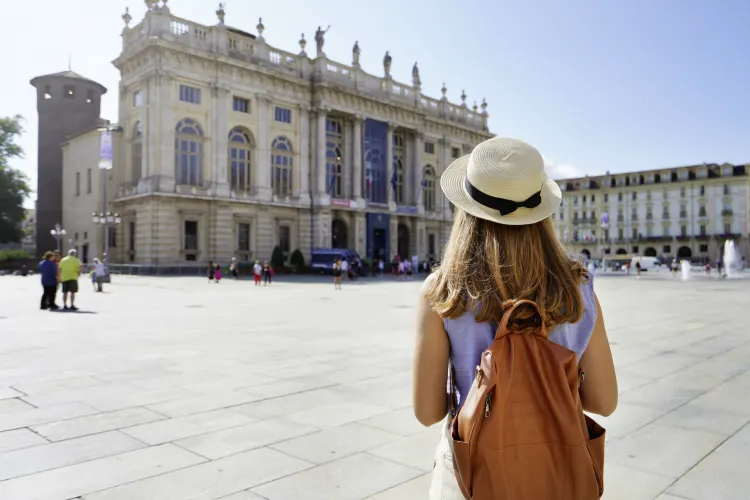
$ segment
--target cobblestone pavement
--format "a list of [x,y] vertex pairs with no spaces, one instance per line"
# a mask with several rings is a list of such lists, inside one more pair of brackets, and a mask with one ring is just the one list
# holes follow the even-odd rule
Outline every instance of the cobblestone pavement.
[[[82,279],[78,313],[39,312],[39,278],[0,277],[0,498],[9,500],[122,499],[412,500],[425,498],[440,426],[424,429],[413,418],[411,407],[411,361],[414,306],[419,284],[376,280],[346,285],[340,292],[327,283],[277,283],[268,288],[255,288],[251,282],[226,280],[217,286],[197,278],[117,278],[104,294],[94,294]],[[608,430],[605,500],[678,499],[710,500],[750,498],[750,475],[747,467],[750,445],[750,333],[747,328],[748,280],[696,280],[684,282],[663,275],[640,278],[600,276],[596,282],[616,360],[621,391],[619,408],[611,418],[599,419]]]

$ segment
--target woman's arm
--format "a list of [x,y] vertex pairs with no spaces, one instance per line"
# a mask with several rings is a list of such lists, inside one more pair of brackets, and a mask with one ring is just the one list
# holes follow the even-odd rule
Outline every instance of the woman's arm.
[[416,339],[414,358],[413,389],[413,403],[415,416],[424,426],[429,426],[441,421],[447,413],[447,384],[449,353],[449,339],[444,329],[442,319],[431,307],[424,295],[432,280],[428,278],[425,282],[420,293],[417,316]]
[[578,365],[584,373],[584,379],[580,388],[580,393],[583,409],[589,412],[605,416],[612,414],[617,407],[618,399],[618,388],[612,355],[607,336],[601,307],[595,295],[597,311],[597,317],[592,336],[586,349]]

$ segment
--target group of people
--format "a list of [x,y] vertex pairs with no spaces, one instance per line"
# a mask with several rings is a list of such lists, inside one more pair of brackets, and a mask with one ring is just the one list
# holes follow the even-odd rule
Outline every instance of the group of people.
[[[253,270],[254,282],[256,286],[260,286],[262,281],[264,286],[271,284],[274,271],[272,267],[267,260],[262,264],[256,259],[252,269]],[[220,264],[209,261],[207,272],[207,276],[210,283],[219,283],[222,278],[222,270]],[[238,269],[238,264],[236,258],[232,258],[229,268],[229,272],[236,280],[239,276]]]
[[[77,311],[78,309],[75,305],[75,299],[78,292],[78,280],[84,266],[77,257],[76,249],[70,249],[65,258],[61,258],[60,251],[47,251],[38,266],[43,292],[39,309],[55,311],[61,309],[56,303],[57,288],[62,288],[63,310]],[[102,292],[103,279],[106,273],[105,266],[99,259],[95,258],[90,270],[91,282],[95,291]]]

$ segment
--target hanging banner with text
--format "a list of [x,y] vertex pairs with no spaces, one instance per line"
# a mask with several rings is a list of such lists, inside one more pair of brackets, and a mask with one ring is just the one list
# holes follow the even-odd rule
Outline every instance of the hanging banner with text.
[[113,150],[112,135],[111,131],[102,131],[100,137],[100,153],[99,168],[108,170],[112,168],[113,154]]

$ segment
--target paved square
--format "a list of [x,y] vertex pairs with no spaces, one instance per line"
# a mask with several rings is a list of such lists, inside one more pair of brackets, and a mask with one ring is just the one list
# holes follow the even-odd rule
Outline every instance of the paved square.
[[[371,280],[334,291],[331,284],[308,280],[277,283],[268,288],[255,288],[251,282],[224,280],[219,286],[198,278],[116,278],[105,294],[94,294],[84,281],[78,303],[82,313],[39,312],[39,278],[0,277],[0,498],[12,500],[120,499],[412,500],[426,498],[439,426],[423,429],[411,412],[411,362],[414,310],[419,284]],[[686,283],[664,276],[598,277],[596,283],[616,361],[621,391],[619,410],[609,419],[599,419],[608,430],[605,500],[675,499],[708,500],[750,498],[747,462],[750,439],[750,334],[746,315],[749,280],[696,279]]]

